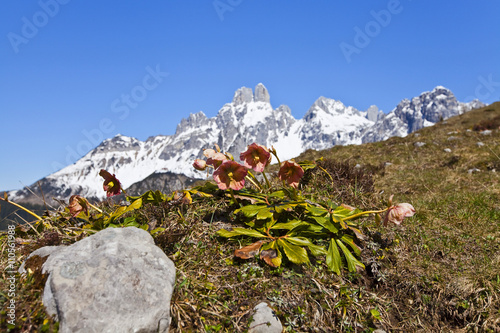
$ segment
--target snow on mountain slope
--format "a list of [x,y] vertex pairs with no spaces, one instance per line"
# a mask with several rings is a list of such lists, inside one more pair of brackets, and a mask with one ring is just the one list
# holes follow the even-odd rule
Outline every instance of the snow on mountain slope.
[[392,111],[378,119],[374,126],[365,129],[362,140],[363,143],[385,140],[393,136],[405,136],[424,127],[432,126],[439,121],[463,113],[472,109],[484,106],[484,104],[477,100],[467,103],[462,103],[458,101],[451,91],[442,86],[438,86],[429,92],[424,92],[420,95],[409,100],[404,98]]
[[[452,92],[441,86],[414,98],[402,100],[389,114],[384,114],[372,105],[367,111],[360,111],[339,101],[323,97],[317,98],[302,119],[298,120],[293,117],[288,106],[282,105],[275,109],[271,106],[269,93],[263,84],[257,84],[254,94],[251,88],[243,87],[235,92],[232,102],[224,105],[215,117],[209,119],[201,110],[178,123],[175,135],[165,136],[153,136],[144,141],[120,135],[106,140],[75,163],[39,180],[46,198],[68,199],[73,193],[88,197],[103,198],[102,179],[98,174],[101,168],[117,175],[125,189],[155,173],[166,173],[181,174],[193,178],[204,178],[204,173],[195,170],[192,166],[194,159],[201,157],[204,149],[213,147],[214,142],[239,160],[239,155],[250,144],[254,142],[270,147],[275,146],[281,161],[295,157],[307,149],[325,149],[337,145],[358,144],[386,139],[392,136],[404,136],[425,126],[430,126],[438,121],[483,105],[479,100],[465,104],[457,101]],[[12,200],[27,201],[31,195],[27,188],[9,193]],[[38,184],[34,184],[31,188],[36,193]]]

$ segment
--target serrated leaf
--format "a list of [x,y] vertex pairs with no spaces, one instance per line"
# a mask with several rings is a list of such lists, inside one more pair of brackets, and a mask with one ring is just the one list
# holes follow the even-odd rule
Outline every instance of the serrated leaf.
[[302,247],[291,244],[285,240],[283,239],[278,239],[278,245],[282,247],[285,253],[285,254],[290,261],[296,264],[310,263],[309,262],[309,258],[306,250]]
[[348,266],[349,271],[351,272],[355,272],[356,270],[356,266],[361,266],[359,267],[365,268],[364,264],[357,260],[353,255],[342,242],[341,240],[337,239],[336,242],[341,249],[346,259]]
[[341,268],[342,262],[339,250],[333,237],[330,241],[330,242],[326,257],[326,262],[329,269],[339,275],[341,274]]
[[220,229],[217,233],[222,236],[227,238],[236,236],[243,235],[259,238],[266,238],[267,236],[257,231],[252,229],[238,228],[234,228],[230,231],[224,229]]

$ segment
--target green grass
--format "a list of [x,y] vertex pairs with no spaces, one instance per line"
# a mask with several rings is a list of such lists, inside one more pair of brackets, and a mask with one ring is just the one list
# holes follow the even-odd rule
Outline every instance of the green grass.
[[[234,250],[251,243],[250,239],[230,240],[216,236],[217,230],[243,224],[232,212],[236,209],[221,192],[210,198],[195,198],[192,205],[175,204],[145,205],[139,210],[124,216],[134,216],[138,224],[154,224],[165,228],[165,233],[155,234],[155,241],[174,262],[177,268],[177,281],[171,304],[173,320],[170,332],[244,332],[253,306],[264,300],[271,303],[287,332],[372,332],[375,328],[403,332],[498,332],[500,325],[500,138],[497,122],[500,116],[500,102],[453,118],[407,136],[364,145],[337,147],[322,151],[306,151],[296,161],[326,159],[319,163],[332,175],[339,175],[332,180],[317,168],[305,175],[302,192],[320,200],[329,199],[365,210],[384,207],[389,195],[394,194],[394,202],[410,202],[418,212],[399,226],[377,227],[372,217],[362,220],[362,229],[368,237],[362,244],[361,260],[367,268],[350,274],[346,269],[340,277],[328,270],[324,257],[312,257],[312,266],[297,266],[288,262],[280,268],[272,268],[258,259],[241,260],[233,256]],[[58,326],[45,316],[40,298],[41,287],[31,275],[17,282],[18,326],[10,331],[53,331]],[[70,237],[61,231],[71,223],[54,216],[52,234],[42,233],[43,238],[30,232],[17,236],[32,243],[18,246],[18,263],[37,247],[58,243],[72,243],[80,237]],[[473,129],[492,127],[492,135],[483,135]],[[3,236],[1,266],[5,264],[6,240]],[[413,146],[416,141],[427,143],[422,148]],[[5,315],[1,313],[0,325],[5,328]],[[113,211],[113,205],[102,204],[103,209]],[[0,292],[1,303],[8,297]],[[5,290],[5,274],[0,289]],[[474,167],[481,171],[469,173]],[[60,237],[53,236],[54,229]],[[450,147],[451,153],[443,152]]]

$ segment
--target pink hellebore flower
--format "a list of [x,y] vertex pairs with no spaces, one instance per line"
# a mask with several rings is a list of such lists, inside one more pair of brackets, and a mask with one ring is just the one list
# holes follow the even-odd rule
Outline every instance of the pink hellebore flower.
[[254,143],[249,145],[246,151],[240,154],[240,158],[244,163],[245,166],[254,170],[258,172],[263,172],[265,167],[270,163],[271,159],[271,155],[268,149],[264,146]]
[[292,161],[287,161],[282,164],[282,165],[279,171],[278,175],[281,180],[285,180],[289,185],[297,189],[298,185],[298,184],[304,173],[304,170],[296,162]]
[[411,204],[407,203],[402,203],[397,205],[391,206],[388,210],[384,219],[384,226],[387,226],[387,223],[390,222],[395,224],[398,225],[402,222],[405,217],[410,217],[414,215],[415,214],[415,210],[413,206]]
[[208,165],[212,165],[216,170],[223,162],[228,160],[227,156],[222,153],[218,152],[216,152],[216,153],[212,155],[207,159],[206,164]]
[[203,171],[206,169],[207,165],[205,160],[199,159],[195,159],[193,166],[196,170]]
[[204,149],[203,154],[205,157],[209,158],[216,154],[217,152],[213,149]]
[[217,184],[220,189],[223,190],[230,188],[234,190],[239,190],[243,188],[245,183],[245,177],[247,174],[247,169],[235,161],[227,160],[220,165],[213,173],[213,177]]

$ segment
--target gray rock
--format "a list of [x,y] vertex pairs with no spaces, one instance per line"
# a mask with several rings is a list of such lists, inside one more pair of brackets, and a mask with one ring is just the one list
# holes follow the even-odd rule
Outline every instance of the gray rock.
[[146,231],[133,227],[127,228],[108,228],[51,254],[43,266],[43,273],[49,273],[42,299],[48,313],[55,316],[60,323],[60,332],[168,332],[170,320],[170,301],[175,281],[175,266],[162,250],[155,245],[153,239]]
[[491,135],[492,133],[492,131],[490,130],[483,130],[485,131],[481,131],[480,134],[485,135]]
[[447,148],[446,149],[445,147],[444,152],[449,153],[451,153],[451,149]]
[[453,141],[458,139],[459,138],[455,136],[451,136],[447,138],[447,141]]
[[475,144],[479,147],[481,147],[485,145],[483,142],[478,142]]
[[414,145],[416,147],[421,147],[425,145],[427,143],[421,142],[415,142]]
[[279,319],[274,312],[269,306],[266,302],[262,302],[254,307],[254,311],[249,324],[249,333],[281,333],[283,329],[282,325]]
[[469,168],[468,173],[471,174],[476,172],[480,172],[480,169],[474,168],[470,169]]
[[40,248],[31,253],[22,264],[18,270],[19,274],[26,274],[26,272],[25,265],[27,260],[35,256],[40,256],[38,257],[44,258],[50,255],[58,252],[65,248],[67,246],[47,246]]

